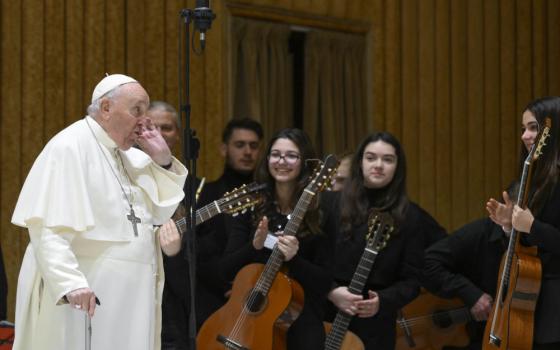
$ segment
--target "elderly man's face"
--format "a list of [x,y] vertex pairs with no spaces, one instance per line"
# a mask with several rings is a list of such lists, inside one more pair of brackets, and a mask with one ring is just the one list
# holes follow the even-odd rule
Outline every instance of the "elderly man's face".
[[168,145],[171,151],[179,139],[179,129],[177,125],[177,120],[174,114],[170,112],[161,109],[152,109],[147,112],[147,115],[159,130]]
[[121,150],[127,150],[135,144],[138,137],[147,123],[146,112],[149,105],[149,98],[147,93],[141,85],[137,83],[130,83],[122,86],[115,97],[111,100],[102,101],[102,118],[104,122],[104,128],[109,135]]

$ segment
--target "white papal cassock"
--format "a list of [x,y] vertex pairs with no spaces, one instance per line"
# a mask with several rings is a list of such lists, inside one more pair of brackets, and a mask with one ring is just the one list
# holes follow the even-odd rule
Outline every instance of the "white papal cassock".
[[[64,295],[76,288],[90,287],[101,301],[92,320],[92,350],[155,350],[160,348],[161,302],[163,279],[161,252],[153,225],[161,225],[170,218],[183,196],[183,186],[188,170],[174,158],[172,168],[168,171],[155,164],[147,154],[135,148],[122,152],[94,119],[86,117],[60,132],[47,144],[35,162],[24,184],[12,218],[14,224],[28,228],[31,240],[24,257],[18,283],[16,310],[16,336],[14,350],[72,350],[85,349],[85,313],[62,303]],[[128,201],[119,184],[117,176],[133,205],[135,214],[141,219],[136,237],[131,222],[126,218],[130,211]]]

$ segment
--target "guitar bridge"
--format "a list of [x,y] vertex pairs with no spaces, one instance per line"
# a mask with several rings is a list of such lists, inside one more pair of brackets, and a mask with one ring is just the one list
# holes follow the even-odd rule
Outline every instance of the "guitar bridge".
[[230,339],[222,335],[218,335],[216,339],[219,342],[223,344],[227,348],[225,349],[240,350],[250,350],[249,348],[245,347],[237,342]]
[[500,347],[501,341],[501,339],[496,336],[492,334],[490,334],[490,343],[496,346],[496,347]]

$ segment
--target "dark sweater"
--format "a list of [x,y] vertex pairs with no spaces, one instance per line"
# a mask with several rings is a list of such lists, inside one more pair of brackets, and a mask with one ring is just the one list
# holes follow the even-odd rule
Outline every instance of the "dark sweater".
[[[488,293],[493,299],[495,296],[501,258],[507,247],[507,240],[501,227],[492,222],[489,218],[474,221],[460,228],[448,237],[436,243],[427,249],[425,255],[425,260],[423,284],[429,291],[441,297],[448,298],[459,297],[470,309],[484,293]],[[479,347],[484,331],[486,321],[471,321],[468,326],[470,332],[472,347]]]
[[[333,251],[332,240],[329,236],[321,232],[314,234],[307,234],[302,237],[298,235],[299,243],[299,249],[296,255],[288,262],[284,264],[288,269],[288,275],[301,284],[304,292],[304,304],[303,309],[299,317],[290,327],[287,337],[287,342],[289,350],[322,350],[324,346],[325,332],[322,324],[324,305],[326,297],[332,283],[331,264],[331,259]],[[250,213],[232,220],[232,228],[226,251],[226,256],[222,263],[224,279],[232,280],[237,272],[245,265],[256,262],[266,263],[271,251],[266,248],[259,250],[253,249],[252,242],[257,223]],[[284,226],[287,221],[286,217],[273,210],[265,213],[269,219],[269,229],[274,233]],[[321,225],[322,229],[331,224],[326,216]],[[305,226],[300,228],[305,230]]]
[[547,202],[541,212],[536,218],[532,226],[529,234],[523,234],[523,242],[529,245],[538,247],[538,255],[542,263],[542,277],[540,294],[535,312],[535,318],[534,341],[542,344],[560,342],[560,297],[560,248],[560,186],[557,185],[551,194]]
[[[225,303],[224,294],[229,285],[220,278],[215,277],[220,275],[215,273],[218,268],[215,262],[222,256],[227,241],[229,222],[231,218],[227,215],[219,215],[197,226],[197,272],[196,295],[196,313],[197,329],[216,310]],[[162,349],[184,350],[188,349],[188,318],[190,311],[190,297],[187,254],[186,248],[181,253],[173,257],[164,257],[165,283],[163,298],[162,341]],[[241,174],[226,166],[223,175],[218,179],[205,185],[196,206],[200,208],[222,197],[225,193],[252,181],[252,175]]]
[[[367,280],[364,290],[364,297],[369,289],[378,293],[380,301],[379,313],[369,318],[362,318],[354,317],[350,324],[349,329],[358,335],[364,343],[366,349],[394,349],[395,343],[395,324],[398,310],[416,297],[419,292],[419,283],[417,277],[422,264],[424,242],[443,235],[444,231],[433,218],[414,203],[410,203],[398,228],[388,242],[387,246],[379,252]],[[340,210],[335,210],[335,224],[328,228],[336,237],[336,248],[334,273],[337,286],[348,286],[359,262],[366,244],[367,222],[352,226],[350,232],[340,232]],[[336,308],[330,303],[329,314],[329,321],[336,313]],[[334,193],[332,200],[339,203],[339,196]],[[373,191],[369,195],[376,195]]]

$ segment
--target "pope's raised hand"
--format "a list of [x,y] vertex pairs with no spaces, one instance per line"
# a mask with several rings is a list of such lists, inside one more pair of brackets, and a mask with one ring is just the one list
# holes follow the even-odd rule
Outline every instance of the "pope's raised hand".
[[150,119],[147,118],[141,122],[139,135],[137,139],[137,142],[141,149],[149,155],[155,163],[161,166],[165,166],[171,164],[172,160],[172,154],[165,140],[162,136],[160,132]]

